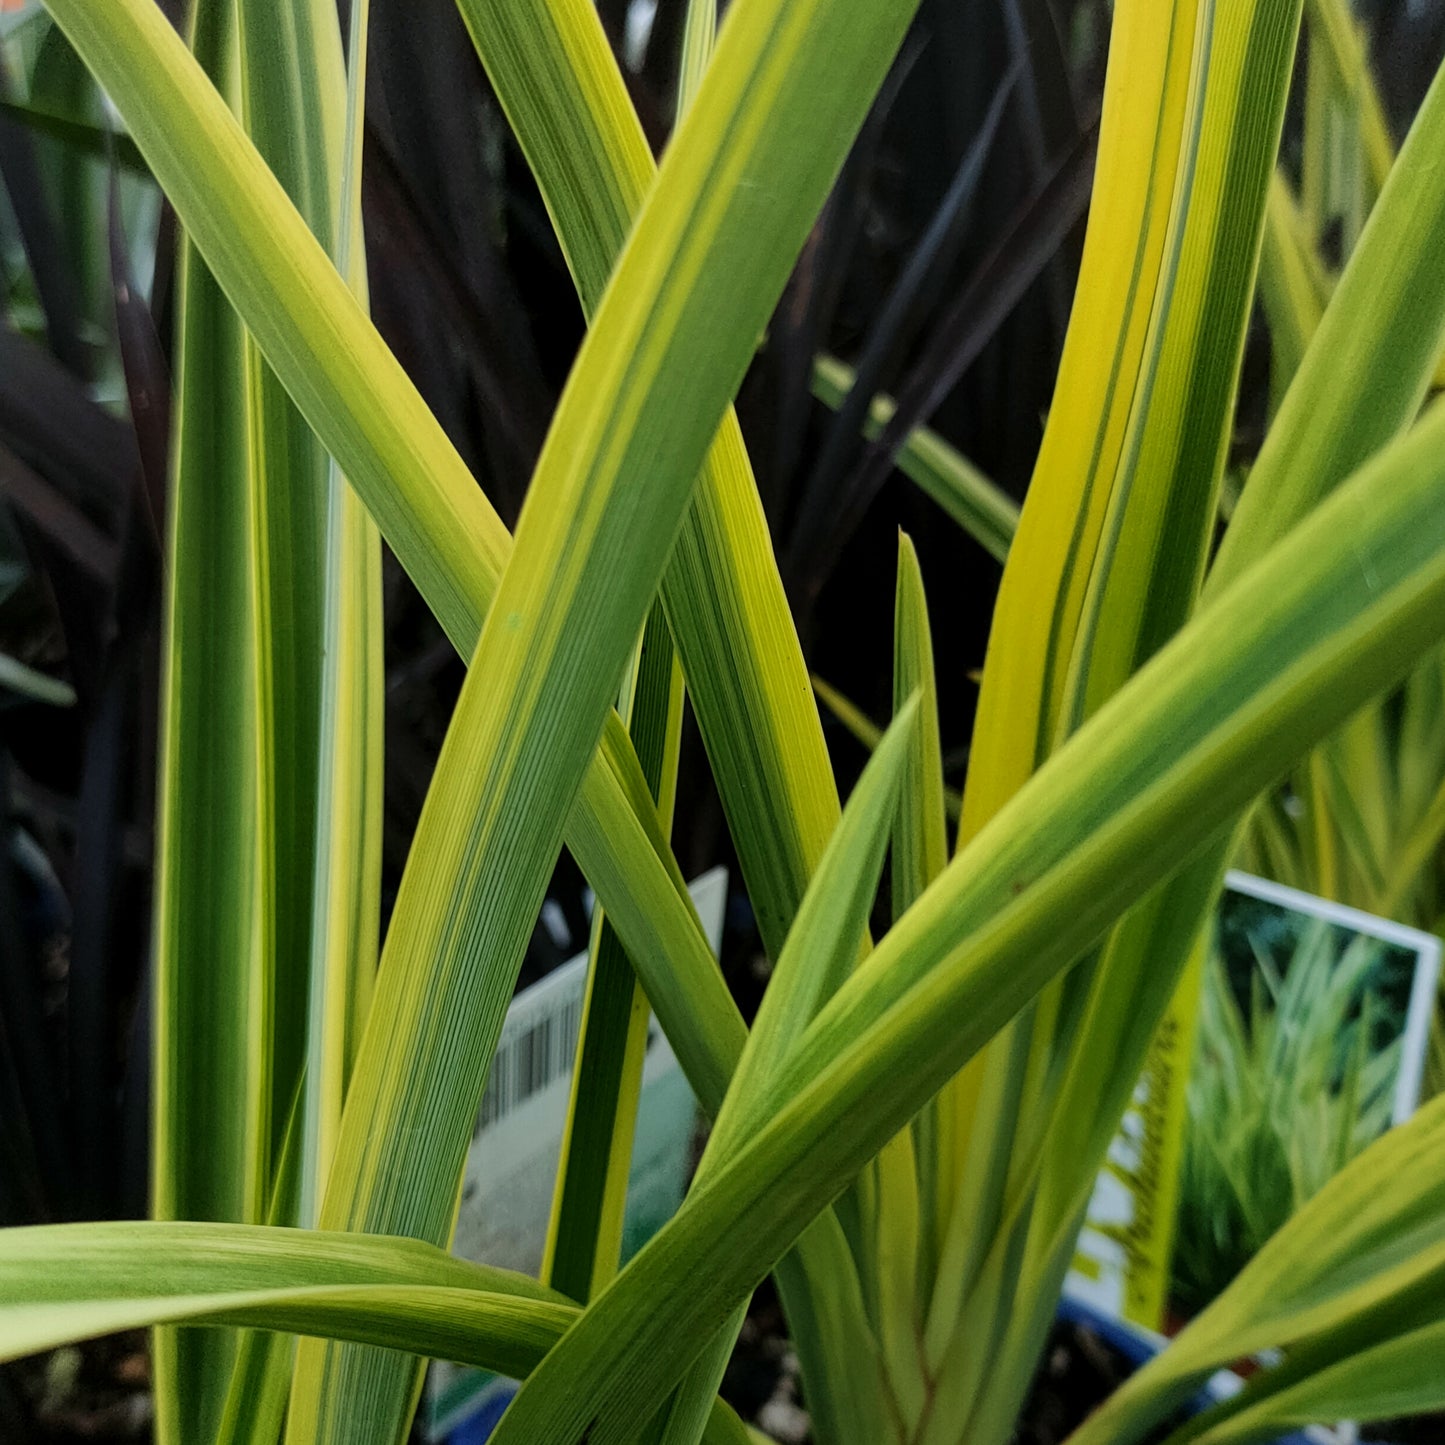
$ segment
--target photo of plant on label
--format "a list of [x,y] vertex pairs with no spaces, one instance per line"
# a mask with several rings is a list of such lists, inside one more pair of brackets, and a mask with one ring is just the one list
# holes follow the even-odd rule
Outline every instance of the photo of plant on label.
[[1440,938],[1258,878],[1231,872],[1192,963],[1148,1054],[1141,1078],[1098,1178],[1066,1287],[1074,1299],[1147,1331],[1173,1333],[1215,1299],[1268,1240],[1339,1171],[1392,1126],[1407,1120],[1419,1103],[1440,965]]

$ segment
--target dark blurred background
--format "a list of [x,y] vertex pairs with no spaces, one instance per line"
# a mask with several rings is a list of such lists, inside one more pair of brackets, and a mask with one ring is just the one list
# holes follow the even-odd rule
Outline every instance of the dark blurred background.
[[[0,241],[5,314],[0,336],[0,1224],[145,1213],[148,954],[174,221],[125,143],[96,144],[105,104],[37,4],[0,8]],[[914,537],[930,593],[946,765],[960,781],[999,564],[859,437],[858,416],[836,415],[810,395],[812,356],[822,350],[849,361],[1021,500],[1039,443],[1078,269],[1110,15],[1108,0],[927,0],[798,264],[737,402],[810,667],[876,719],[887,715],[897,528]],[[363,192],[374,318],[503,517],[511,523],[583,329],[581,311],[536,189],[487,85],[452,0],[373,0]],[[387,559],[385,893],[394,890],[463,669],[402,572]],[[601,0],[601,12],[655,149],[667,141],[685,0]],[[1443,0],[1358,0],[1397,140],[1445,50]],[[686,737],[674,845],[688,874],[732,857],[695,730]],[[539,972],[585,939],[581,879],[564,857],[553,888],[573,937],[537,932],[528,969]],[[746,1010],[754,1006],[763,975],[744,900],[730,911],[724,964]],[[1268,375],[1268,335],[1255,325],[1246,361],[1238,453],[1248,457]],[[863,761],[863,748],[825,714],[835,764],[846,789]],[[19,1400],[0,1373],[0,1440],[23,1439]],[[1298,146],[1298,116],[1287,127],[1285,163]],[[46,1438],[86,1438],[75,1420]],[[38,124],[35,111],[89,125]]]

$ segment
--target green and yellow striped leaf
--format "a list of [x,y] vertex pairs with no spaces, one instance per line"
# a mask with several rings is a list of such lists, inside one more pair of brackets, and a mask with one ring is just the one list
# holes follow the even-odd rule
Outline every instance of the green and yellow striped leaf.
[[[0,1233],[0,1359],[12,1359],[112,1330],[178,1320],[322,1335],[367,1343],[404,1342],[419,1353],[524,1376],[577,1316],[577,1306],[523,1274],[468,1263],[413,1240],[264,1227],[202,1224],[118,1223],[34,1227]],[[731,1410],[714,1401],[702,1437],[714,1445],[746,1445],[747,1435]]]
[[[260,1223],[269,1186],[269,1091],[264,1062],[263,934],[258,924],[261,867],[259,735],[261,727],[255,656],[252,459],[246,407],[251,385],[244,330],[202,258],[182,239],[177,278],[176,397],[169,518],[155,906],[155,1004],[151,1210],[156,1217]],[[235,1343],[232,1334],[164,1330],[154,1336],[158,1436],[164,1441],[207,1437],[218,1422]],[[198,60],[234,100],[239,99],[235,33],[228,7],[204,6],[196,9],[190,38]]]
[[[322,1225],[443,1240],[449,1232],[459,1173],[504,1011],[566,820],[690,498],[692,482],[763,324],[907,22],[905,9],[884,9],[823,52],[812,41],[828,24],[829,0],[741,0],[729,17],[705,80],[650,193],[565,390],[519,522],[517,542],[482,631],[422,814],[384,948],[375,998],[348,1094],[338,1147],[320,1217]],[[392,1439],[404,1424],[414,1368],[404,1359],[302,1343],[288,1418],[289,1438]]]

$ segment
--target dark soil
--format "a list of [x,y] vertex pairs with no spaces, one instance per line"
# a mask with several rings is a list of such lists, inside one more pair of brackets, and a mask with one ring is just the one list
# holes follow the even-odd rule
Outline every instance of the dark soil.
[[[1127,1377],[1132,1367],[1121,1354],[1087,1328],[1062,1321],[1054,1327],[1014,1437],[1014,1445],[1062,1445],[1071,1431]],[[746,1421],[766,1430],[787,1419],[791,1412],[781,1407],[805,1407],[793,1355],[787,1340],[781,1309],[770,1283],[759,1291],[719,1391]],[[812,1445],[811,1432],[790,1435],[785,1445]]]
[[1368,1423],[1360,1427],[1360,1437],[1364,1445],[1445,1445],[1445,1412],[1420,1417]]
[[1133,1366],[1120,1352],[1088,1328],[1075,1323],[1059,1321],[1054,1325],[1021,1415],[1014,1437],[1014,1445],[1058,1445],[1132,1373]]
[[797,1360],[786,1334],[786,1324],[771,1278],[758,1288],[719,1389],[721,1395],[743,1418],[785,1445],[811,1445],[812,1436],[803,1399]]

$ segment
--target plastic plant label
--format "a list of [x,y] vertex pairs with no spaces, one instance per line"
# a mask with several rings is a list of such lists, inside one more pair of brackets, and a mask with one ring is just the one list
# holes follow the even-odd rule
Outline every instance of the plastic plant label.
[[1065,1288],[1068,1296],[1098,1313],[1150,1334],[1173,1332],[1217,1296],[1269,1237],[1340,1168],[1388,1128],[1410,1116],[1419,1102],[1440,958],[1440,941],[1433,936],[1248,875],[1230,873],[1213,921],[1194,954],[1147,1057],[1145,1068],[1095,1186]]
[[1193,1054],[1199,986],[1207,952],[1205,938],[1194,947],[1177,990],[1150,1045],[1141,1074],[1095,1184],[1065,1290],[1105,1316],[1155,1331],[1163,1319],[1168,1293],[1170,1256],[1187,1106],[1186,1080]]
[[[585,995],[588,953],[584,950],[515,996],[503,1026],[465,1168],[453,1253],[466,1258],[535,1275],[540,1271]],[[649,1026],[630,1172],[622,1248],[624,1262],[661,1227],[679,1206],[687,1183],[696,1116],[695,1098],[655,1018]],[[426,1439],[440,1441],[458,1432],[481,1441],[515,1389],[514,1382],[482,1371],[434,1361],[429,1371],[420,1422]],[[689,889],[711,948],[718,952],[727,894],[727,869],[716,868],[698,878]]]

